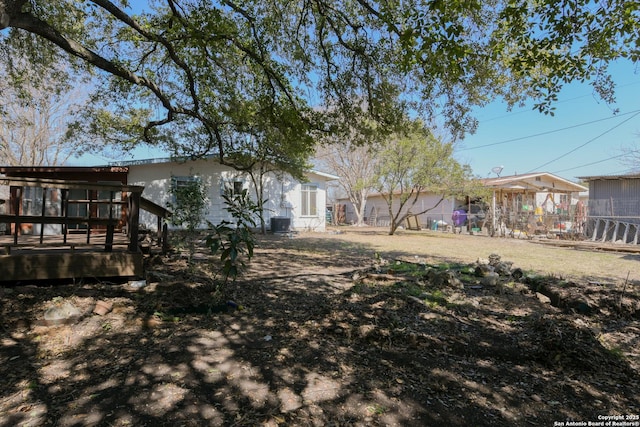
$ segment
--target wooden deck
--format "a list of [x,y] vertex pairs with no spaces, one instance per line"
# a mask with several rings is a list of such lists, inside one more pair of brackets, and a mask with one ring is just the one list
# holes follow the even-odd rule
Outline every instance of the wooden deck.
[[91,234],[89,244],[87,244],[87,236],[83,234],[68,234],[66,243],[62,243],[62,235],[45,236],[40,244],[40,236],[26,235],[19,236],[17,245],[14,242],[14,236],[8,235],[0,236],[0,282],[12,282],[30,280],[36,280],[113,277],[144,277],[142,253],[128,251],[129,239],[125,234],[115,234],[110,251],[105,250],[107,234]]
[[137,254],[125,252],[112,252],[110,253],[57,251],[53,252],[25,253],[0,256],[0,282],[19,282],[39,280],[91,278],[124,277],[133,277],[138,278],[143,277],[143,257],[141,253]]
[[[162,250],[166,250],[167,238],[165,220],[170,213],[165,209],[150,202],[141,200],[142,187],[133,186],[25,178],[0,179],[0,184],[9,185],[12,191],[11,211],[0,215],[0,223],[5,224],[5,230],[11,234],[0,235],[0,282],[55,279],[117,277],[143,277],[143,257],[139,241],[138,219],[141,206],[157,215]],[[42,191],[41,213],[25,212],[21,199],[25,187],[38,187],[45,190],[55,189],[58,198],[52,213],[47,208],[46,191]],[[83,190],[88,197],[84,199],[71,199],[70,190]],[[84,213],[80,216],[72,216],[70,206],[84,206]],[[108,194],[106,198],[97,198],[98,194]]]
[[[55,248],[65,249],[73,251],[82,249],[96,251],[105,251],[108,236],[107,233],[94,233],[89,233],[88,237],[86,233],[68,233],[65,239],[62,234],[47,235],[43,235],[41,243],[40,239],[40,235],[19,235],[17,238],[17,243],[14,243],[15,235],[0,235],[0,248],[5,249],[0,254],[10,254],[16,252],[27,250],[32,251],[49,251]],[[112,245],[113,250],[127,250],[129,243],[129,239],[125,233],[114,233]]]

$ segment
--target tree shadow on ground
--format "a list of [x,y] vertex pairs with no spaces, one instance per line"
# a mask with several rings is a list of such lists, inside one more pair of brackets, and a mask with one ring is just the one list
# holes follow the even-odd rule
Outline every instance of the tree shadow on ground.
[[[365,245],[332,244],[325,248],[316,239],[264,242],[245,279],[229,285],[227,296],[243,306],[241,310],[213,311],[219,304],[206,280],[194,281],[167,262],[154,268],[168,273],[172,279],[136,291],[119,284],[65,285],[54,287],[23,286],[1,296],[4,340],[0,343],[0,426],[183,425],[315,425],[482,426],[545,425],[564,420],[595,421],[599,415],[639,412],[638,373],[623,355],[602,345],[590,319],[606,320],[594,312],[589,317],[541,303],[534,294],[471,289],[435,288],[426,282],[420,285],[426,293],[440,291],[441,299],[409,299],[401,284],[353,282],[353,274],[371,267],[373,250]],[[77,324],[49,327],[37,325],[40,310],[55,296],[76,302],[86,308]],[[97,298],[113,301],[115,309],[103,317],[90,313]],[[615,318],[625,322],[637,328],[637,320]],[[396,253],[383,256],[400,257],[414,255]],[[208,313],[199,308],[208,304],[213,308]]]

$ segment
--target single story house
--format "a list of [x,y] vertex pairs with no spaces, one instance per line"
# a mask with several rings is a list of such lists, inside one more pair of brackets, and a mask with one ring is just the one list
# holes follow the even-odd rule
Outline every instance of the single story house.
[[[84,167],[38,167],[6,166],[0,167],[0,175],[19,178],[36,178],[101,183],[113,183],[144,186],[142,197],[146,205],[165,207],[172,197],[170,191],[171,186],[196,179],[201,180],[208,189],[208,205],[206,209],[206,220],[214,224],[232,219],[224,207],[222,193],[226,187],[237,193],[246,188],[255,201],[254,186],[248,174],[220,164],[215,158],[180,161],[169,159],[153,159],[122,162],[108,166]],[[306,174],[307,182],[300,182],[285,173],[268,173],[264,183],[265,200],[264,218],[268,229],[274,223],[279,229],[273,231],[301,230],[324,231],[326,224],[326,182],[338,179],[336,176],[318,171],[311,171]],[[24,214],[38,214],[41,210],[42,188],[27,188],[21,198],[21,209]],[[157,209],[140,211],[140,224],[157,231],[158,226]],[[69,209],[75,209],[72,215],[85,215],[87,209],[100,209],[94,205],[76,203]],[[60,199],[58,194],[47,194],[47,204],[60,211]],[[101,194],[87,195],[70,194],[71,198],[82,199],[100,198]],[[1,188],[0,192],[8,194],[1,209],[7,208],[10,197],[8,188]],[[35,228],[24,232],[39,233]]]
[[[166,207],[172,196],[170,190],[172,185],[178,185],[182,182],[197,180],[201,181],[207,189],[206,221],[216,224],[224,220],[232,220],[231,216],[225,209],[222,194],[226,188],[235,193],[246,189],[255,201],[255,187],[248,173],[239,171],[221,164],[214,158],[180,161],[169,159],[154,159],[139,161],[122,162],[117,164],[128,168],[128,184],[144,186],[143,197],[158,205]],[[267,228],[275,225],[277,231],[299,230],[312,231],[325,231],[326,217],[325,211],[327,182],[339,177],[318,171],[310,171],[306,174],[307,182],[301,182],[286,174],[269,172],[264,180],[264,197],[267,201],[264,207],[264,217]],[[153,229],[155,220],[142,211],[140,221]]]
[[589,195],[587,211],[588,220],[586,226],[586,233],[590,240],[607,242],[630,243],[636,244],[640,243],[640,174],[590,176],[579,177],[589,185]]

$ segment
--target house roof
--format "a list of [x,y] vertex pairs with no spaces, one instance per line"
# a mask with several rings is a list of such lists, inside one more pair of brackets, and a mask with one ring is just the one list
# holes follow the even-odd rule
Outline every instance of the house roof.
[[607,180],[630,179],[640,179],[640,173],[631,173],[633,174],[619,175],[605,175],[591,176],[577,177],[580,179],[585,181],[602,180]]
[[66,180],[96,182],[105,182],[109,181],[120,182],[126,184],[127,180],[128,168],[120,166],[20,166],[0,166],[0,175],[13,178],[22,177],[59,180]]
[[[186,157],[162,157],[160,158],[139,159],[133,160],[127,160],[112,162],[109,163],[109,165],[116,166],[132,166],[152,164],[157,164],[177,162],[182,162],[192,160]],[[214,155],[209,155],[202,158],[205,159],[212,158]]]
[[127,168],[120,165],[111,165],[109,166],[0,166],[0,173],[5,175],[43,173],[51,174],[60,173],[92,172],[127,172]]
[[340,179],[340,177],[335,175],[324,172],[318,171],[313,169],[308,172],[314,174],[327,179],[328,180],[336,180]]
[[[215,155],[210,155],[196,159],[191,159],[184,157],[177,157],[172,158],[168,157],[164,158],[157,158],[145,159],[126,161],[122,161],[110,163],[110,165],[116,166],[132,166],[156,164],[161,164],[177,162],[183,162],[193,160],[206,160],[211,159],[215,161],[218,157]],[[340,177],[335,175],[313,169],[308,171],[310,173],[326,179],[327,181],[340,179]]]
[[529,191],[540,192],[548,191],[558,193],[566,193],[586,191],[586,187],[565,179],[546,172],[534,173],[482,179],[481,181],[487,188],[507,190],[514,192],[525,192]]

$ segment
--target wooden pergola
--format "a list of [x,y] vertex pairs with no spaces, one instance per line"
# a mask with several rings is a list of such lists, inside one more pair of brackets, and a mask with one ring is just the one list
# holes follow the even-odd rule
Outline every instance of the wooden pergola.
[[[167,210],[141,197],[144,187],[131,185],[94,183],[90,182],[21,177],[0,178],[0,185],[10,186],[9,212],[0,215],[0,223],[4,223],[7,234],[0,236],[0,281],[39,280],[88,277],[143,276],[143,257],[139,244],[139,213],[141,208],[150,211],[158,217],[159,244],[163,251],[167,249],[167,229],[165,221],[170,214]],[[33,205],[27,210],[24,197],[27,192],[39,195],[39,200],[35,201],[38,211],[34,212]]]

